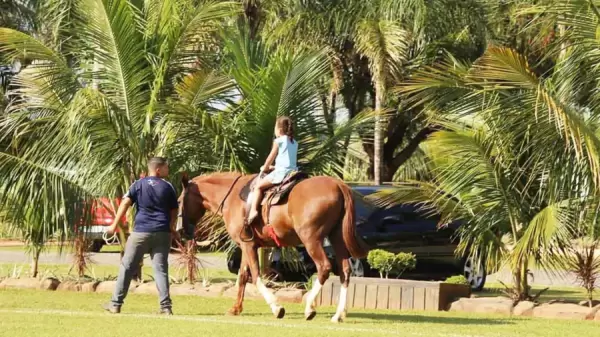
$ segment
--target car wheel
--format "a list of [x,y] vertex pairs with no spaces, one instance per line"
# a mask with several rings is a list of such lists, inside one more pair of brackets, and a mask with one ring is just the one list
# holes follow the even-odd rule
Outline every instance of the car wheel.
[[485,284],[487,274],[484,265],[480,262],[478,263],[474,262],[472,258],[468,258],[464,260],[463,270],[463,274],[471,286],[473,291],[482,291]]
[[367,262],[361,259],[350,258],[349,260],[351,269],[351,277],[367,277],[369,273],[369,268],[370,268],[367,263]]

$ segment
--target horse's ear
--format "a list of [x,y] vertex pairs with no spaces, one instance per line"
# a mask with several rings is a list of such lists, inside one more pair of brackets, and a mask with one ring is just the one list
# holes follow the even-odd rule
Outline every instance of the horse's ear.
[[188,172],[182,172],[181,178],[181,182],[184,189],[188,187],[189,185],[189,177],[187,173]]

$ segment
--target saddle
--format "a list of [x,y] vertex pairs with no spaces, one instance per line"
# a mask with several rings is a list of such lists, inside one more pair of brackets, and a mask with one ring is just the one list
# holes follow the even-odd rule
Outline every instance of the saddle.
[[[284,179],[281,183],[270,188],[264,191],[264,194],[260,206],[266,206],[266,224],[269,225],[269,210],[270,206],[282,204],[286,201],[293,187],[303,180],[307,179],[309,176],[308,174],[300,171],[291,171]],[[245,185],[240,192],[239,196],[245,203],[245,210],[247,215],[252,201],[248,198],[257,181],[257,175]]]

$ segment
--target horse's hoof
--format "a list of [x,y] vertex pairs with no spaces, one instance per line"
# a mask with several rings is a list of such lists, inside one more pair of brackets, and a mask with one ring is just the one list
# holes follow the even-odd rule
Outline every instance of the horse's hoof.
[[309,321],[313,319],[316,315],[316,311],[312,311],[310,312],[305,314],[305,317],[307,321]]
[[241,314],[241,310],[240,310],[236,308],[232,308],[228,310],[226,314],[228,316],[239,316]]
[[284,318],[285,314],[285,311],[284,307],[280,307],[274,311],[274,315],[277,319],[281,319]]
[[343,322],[343,318],[340,316],[333,316],[331,320],[332,323],[341,323]]

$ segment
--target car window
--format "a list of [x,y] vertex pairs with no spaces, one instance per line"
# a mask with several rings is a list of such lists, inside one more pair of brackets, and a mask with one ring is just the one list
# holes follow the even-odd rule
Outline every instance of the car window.
[[377,207],[372,203],[364,198],[363,195],[353,190],[353,199],[355,207],[355,215],[356,217],[355,222],[363,221],[367,220],[371,215],[371,214],[377,210]]

